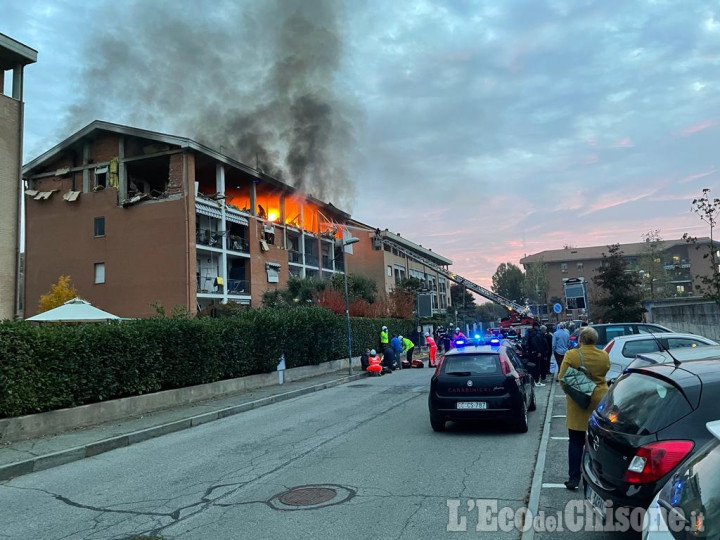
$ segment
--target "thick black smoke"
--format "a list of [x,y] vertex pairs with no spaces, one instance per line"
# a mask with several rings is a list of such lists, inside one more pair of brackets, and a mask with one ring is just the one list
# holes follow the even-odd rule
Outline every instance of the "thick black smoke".
[[339,76],[343,65],[344,8],[340,2],[331,0],[267,0],[253,2],[211,1],[118,3],[118,7],[105,6],[101,24],[91,30],[91,47],[86,56],[76,104],[69,112],[69,128],[76,129],[96,118],[189,136],[261,170],[318,197],[348,209],[355,191],[348,174],[358,109]]

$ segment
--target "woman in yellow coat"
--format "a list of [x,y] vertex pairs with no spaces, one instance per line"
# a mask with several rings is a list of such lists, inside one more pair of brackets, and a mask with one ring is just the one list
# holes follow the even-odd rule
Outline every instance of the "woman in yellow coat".
[[610,367],[609,355],[604,351],[596,348],[598,337],[597,331],[590,327],[584,327],[580,333],[578,340],[579,348],[568,350],[564,357],[557,379],[561,381],[569,366],[579,368],[581,364],[580,357],[581,355],[589,376],[596,385],[589,405],[585,410],[566,394],[566,424],[569,434],[569,445],[568,449],[569,465],[569,480],[565,482],[566,489],[575,490],[579,485],[581,474],[581,462],[585,439],[585,435],[591,414],[608,391],[608,387],[605,376]]

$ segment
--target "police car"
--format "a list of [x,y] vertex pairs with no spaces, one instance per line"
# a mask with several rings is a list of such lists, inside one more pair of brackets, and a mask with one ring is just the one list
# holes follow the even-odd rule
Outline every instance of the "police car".
[[526,432],[528,428],[528,412],[536,409],[536,401],[532,377],[510,341],[493,338],[485,340],[477,336],[467,340],[456,340],[455,347],[445,354],[431,379],[429,399],[430,422],[433,430],[443,431],[448,421],[457,422],[500,418],[505,419],[517,432]]

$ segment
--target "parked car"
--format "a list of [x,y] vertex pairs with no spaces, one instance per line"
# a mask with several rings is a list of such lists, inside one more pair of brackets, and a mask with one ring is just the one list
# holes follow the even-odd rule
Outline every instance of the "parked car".
[[661,364],[629,369],[617,380],[592,414],[588,428],[582,469],[586,499],[603,516],[605,511],[604,500],[611,500],[615,507],[647,507],[660,489],[683,460],[691,456],[712,438],[705,426],[707,422],[717,419],[718,411],[717,396],[720,391],[720,371],[717,358],[683,363],[678,368],[673,364]]
[[[611,366],[606,376],[606,380],[614,380],[634,361],[637,355],[668,350],[674,355],[676,349],[705,347],[712,345],[719,345],[715,341],[696,335],[684,333],[662,332],[652,334],[648,333],[634,334],[615,337],[604,348],[610,358]],[[663,358],[672,360],[667,356]]]
[[717,474],[720,469],[720,420],[707,423],[707,428],[714,438],[691,458],[681,465],[657,495],[650,505],[644,519],[643,536],[644,540],[669,540],[697,538],[703,539],[720,538],[720,479]]
[[487,344],[482,338],[477,340],[471,339],[464,343],[456,341],[456,348],[445,354],[431,379],[428,402],[431,427],[436,431],[444,431],[447,421],[457,422],[495,418],[506,418],[519,433],[528,431],[528,412],[537,408],[532,377],[508,340],[490,339]]
[[[672,330],[660,325],[652,323],[608,323],[606,324],[593,324],[589,325],[598,332],[598,339],[596,346],[602,349],[613,339],[619,336],[639,334],[666,332],[673,332]],[[570,337],[570,347],[573,348],[577,346],[577,341],[582,327],[575,330]]]
[[638,354],[636,358],[630,363],[628,367],[642,367],[655,364],[670,363],[676,360],[682,362],[698,360],[708,360],[715,359],[720,363],[720,346],[713,345],[707,346],[700,346],[688,348],[683,348],[666,351]]

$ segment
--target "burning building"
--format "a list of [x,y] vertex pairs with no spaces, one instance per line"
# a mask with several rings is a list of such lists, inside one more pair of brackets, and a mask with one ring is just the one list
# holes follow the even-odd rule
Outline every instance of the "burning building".
[[192,313],[209,305],[231,302],[259,307],[264,291],[282,288],[290,275],[324,278],[345,270],[338,241],[349,215],[333,207],[194,140],[96,120],[25,165],[26,249],[25,316],[34,315],[37,301],[62,274],[70,275],[81,296],[104,309],[125,317],[141,317],[154,314],[153,303],[169,309],[178,305]]

